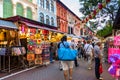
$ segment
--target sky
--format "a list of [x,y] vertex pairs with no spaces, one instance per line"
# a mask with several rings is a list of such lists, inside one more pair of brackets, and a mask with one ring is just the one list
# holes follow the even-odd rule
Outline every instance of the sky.
[[62,2],[74,13],[79,17],[81,17],[79,18],[83,17],[82,13],[80,12],[79,11],[80,5],[79,0],[61,0],[61,2]]

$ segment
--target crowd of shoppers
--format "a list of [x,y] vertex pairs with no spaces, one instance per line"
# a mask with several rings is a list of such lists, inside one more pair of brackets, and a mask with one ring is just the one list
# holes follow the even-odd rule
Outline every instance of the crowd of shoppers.
[[[100,41],[88,40],[85,41],[85,39],[82,43],[82,41],[78,41],[77,43],[73,40],[70,41],[72,42],[68,42],[67,40],[67,36],[63,36],[57,46],[58,50],[60,48],[66,47],[77,50],[78,51],[78,55],[75,59],[74,61],[64,61],[60,60],[59,62],[59,66],[60,70],[62,70],[64,74],[64,79],[67,80],[72,80],[73,69],[74,65],[76,67],[80,67],[79,65],[79,61],[77,60],[82,60],[87,61],[88,65],[87,64],[87,69],[89,70],[93,69],[93,65],[92,65],[95,60],[95,75],[97,80],[102,80],[101,76],[100,75],[99,69],[100,65],[102,62],[102,55],[101,57],[102,52],[100,51],[102,51],[102,47],[101,45],[102,43]],[[54,49],[53,44],[52,42],[50,45],[50,61],[53,62],[53,53],[55,53],[51,50]],[[57,53],[57,48],[56,50],[56,55]]]

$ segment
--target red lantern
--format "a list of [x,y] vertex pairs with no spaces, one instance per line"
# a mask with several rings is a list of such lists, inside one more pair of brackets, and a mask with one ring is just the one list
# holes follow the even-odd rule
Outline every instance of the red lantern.
[[107,3],[111,1],[110,0],[106,0]]
[[96,11],[95,9],[93,12],[93,13],[95,16],[97,12]]
[[103,7],[103,6],[100,2],[98,5],[99,10],[100,9],[104,8]]
[[93,16],[89,15],[89,18],[92,19],[92,17]]
[[88,20],[88,18],[86,18],[86,23]]

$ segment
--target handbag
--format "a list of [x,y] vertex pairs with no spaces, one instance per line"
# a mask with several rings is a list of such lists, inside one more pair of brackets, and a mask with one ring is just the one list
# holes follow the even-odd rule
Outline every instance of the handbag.
[[103,70],[102,64],[100,64],[99,69],[99,73],[102,74]]
[[77,50],[71,49],[72,48],[68,48],[63,44],[65,43],[61,43],[64,45],[64,48],[59,48],[58,51],[58,56],[59,60],[66,61],[72,61],[76,59],[77,54]]

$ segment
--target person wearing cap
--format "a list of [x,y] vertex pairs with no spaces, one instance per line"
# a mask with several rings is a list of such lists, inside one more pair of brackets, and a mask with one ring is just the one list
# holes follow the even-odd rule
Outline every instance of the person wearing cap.
[[102,47],[101,46],[101,42],[99,41],[94,42],[96,43],[94,47],[94,51],[95,63],[95,75],[97,79],[98,80],[102,80],[104,79],[100,77],[100,75],[99,68],[101,63],[103,62],[101,61],[102,59],[101,53],[102,55],[101,51]]

